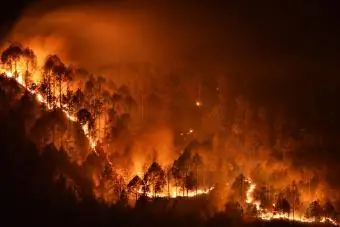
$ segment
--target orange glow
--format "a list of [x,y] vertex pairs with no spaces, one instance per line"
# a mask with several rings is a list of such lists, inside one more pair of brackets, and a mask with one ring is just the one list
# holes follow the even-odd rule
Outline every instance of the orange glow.
[[[170,188],[168,193],[167,190],[162,191],[164,192],[156,193],[155,197],[168,197],[173,198],[186,196],[184,197],[193,197],[201,195],[207,194],[215,188],[213,187],[212,187],[208,189],[197,189],[197,191],[190,191],[186,192],[185,190],[183,193],[182,189],[176,188],[175,186],[171,185],[168,187]],[[154,196],[152,192],[148,192],[146,195],[151,198],[154,197]],[[140,192],[138,193],[143,194],[143,191],[141,190],[138,191]]]
[[[19,84],[25,88],[26,84],[23,78],[24,70],[25,72],[24,65],[26,63],[18,61],[20,62],[19,63],[17,67],[17,74],[18,74],[17,78],[15,78],[18,83]],[[88,139],[91,147],[94,152],[96,152],[95,148],[96,146],[96,139],[91,137],[89,134],[88,130],[88,126],[87,124],[82,127],[82,129],[85,135]],[[41,103],[45,104],[50,111],[53,107],[47,103],[47,102],[42,95],[43,94],[37,93],[27,88],[27,89],[31,94],[35,94],[36,100]],[[66,107],[60,106],[60,102],[56,102],[57,107],[62,109],[62,110],[65,114],[66,117],[73,122],[77,121],[76,115],[75,117],[73,113],[68,112],[65,108]],[[8,70],[3,67],[1,67],[1,71],[9,78],[14,78],[14,76],[12,72]],[[38,81],[33,81],[34,83],[38,83]]]
[[197,100],[195,104],[196,104],[197,107],[201,107],[203,105],[201,101],[199,100]]
[[[158,151],[157,161],[161,162],[162,166],[168,168],[174,159],[171,152],[176,149],[172,146],[173,139],[171,133],[167,130],[162,131],[160,130],[155,133],[151,132],[143,134],[140,138],[135,139],[131,149],[134,149],[133,163],[132,171],[125,173],[124,166],[114,170],[122,176],[125,184],[131,176],[131,172],[138,176],[142,179],[144,170],[142,165],[151,161],[148,159],[157,159],[154,157],[146,158],[145,151],[154,149]],[[317,221],[313,218],[306,218],[303,214],[295,213],[293,217],[288,214],[278,213],[268,209],[262,208],[260,202],[255,199],[254,194],[257,184],[248,178],[249,187],[246,192],[245,203],[254,205],[258,213],[258,218],[264,220],[282,219],[308,223]],[[32,90],[28,87],[24,78],[26,67],[24,61],[18,60],[16,67],[16,74],[2,65],[0,69],[7,78],[13,78],[24,88],[29,92],[34,95],[37,101],[45,105],[47,109],[52,110],[53,106],[49,104],[42,94],[35,90]],[[161,192],[154,194],[150,192],[145,193],[149,197],[167,197],[171,198],[182,197],[194,197],[200,195],[208,194],[215,188],[213,187],[206,189],[199,188],[196,190],[186,191],[179,187],[167,182],[167,186]],[[97,148],[98,143],[101,139],[98,135],[93,136],[90,132],[88,123],[81,127],[81,128],[89,143],[92,152],[98,155]],[[60,108],[67,118],[73,122],[77,122],[76,113],[68,110],[63,104],[56,102],[55,104],[57,108]],[[110,195],[109,189],[98,192],[94,188],[95,194],[109,202],[116,200]],[[193,137],[200,133],[197,127],[189,129],[185,132],[183,132],[179,135]],[[266,163],[266,171],[272,168],[279,170],[284,169],[281,163]],[[38,72],[33,72],[31,82],[38,84],[40,80],[41,76]],[[268,156],[267,150],[264,147],[259,154],[259,161],[262,157],[264,161]],[[327,217],[322,217],[320,222],[329,222],[335,225],[339,225],[336,221]],[[241,155],[233,157],[227,157],[243,164],[245,158]],[[96,174],[92,173],[92,177],[97,187],[100,183],[101,179]],[[109,157],[108,152],[104,153],[107,163],[112,166],[113,165]],[[203,104],[199,99],[195,103],[197,107],[201,107]],[[285,184],[285,179],[281,182],[276,182],[276,184],[281,186]],[[138,193],[143,195],[142,189],[138,189]],[[246,168],[250,168],[250,164],[246,163]],[[116,148],[121,145],[117,141]],[[288,175],[287,181],[291,180]],[[64,90],[59,93],[67,92]],[[240,134],[238,132],[234,134]]]
[[[276,213],[272,211],[266,209],[262,209],[260,206],[260,202],[255,200],[253,196],[254,191],[256,187],[255,183],[248,179],[248,183],[250,183],[250,185],[246,193],[246,203],[249,204],[255,205],[256,208],[258,212],[258,218],[264,220],[284,219],[285,220],[300,222],[309,223],[318,222],[313,218],[306,218],[303,214],[299,214],[297,213],[293,216],[286,213]],[[319,222],[323,223],[328,221],[329,222],[334,225],[339,225],[336,221],[330,218],[326,217],[322,217],[320,221]],[[275,206],[275,204],[272,205]]]

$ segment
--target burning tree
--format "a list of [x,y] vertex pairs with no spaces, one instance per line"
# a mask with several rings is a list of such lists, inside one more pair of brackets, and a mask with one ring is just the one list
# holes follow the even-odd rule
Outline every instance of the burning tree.
[[249,186],[250,186],[249,182],[248,182],[243,174],[239,174],[235,179],[231,187],[232,190],[235,196],[239,201],[243,201],[246,195],[246,191]]
[[26,89],[28,88],[31,82],[32,71],[31,73],[30,71],[30,67],[32,70],[35,69],[37,66],[37,58],[33,51],[29,48],[25,48],[22,54],[26,62],[26,69],[25,73],[24,78]]
[[159,193],[162,191],[166,184],[166,178],[165,173],[159,164],[155,162],[153,162],[151,166],[148,169],[144,176],[143,181],[143,188],[144,194],[148,194],[146,193],[152,192],[153,196],[155,197],[157,193]]
[[53,87],[53,97],[55,97],[55,92],[57,86],[58,88],[59,98],[59,102],[60,108],[62,105],[62,85],[64,82],[69,83],[67,82],[71,80],[72,69],[66,66],[60,59],[57,55],[50,55],[46,60],[46,61],[44,65],[44,70],[48,84],[49,85],[50,90],[52,85]]
[[292,206],[293,218],[295,214],[295,211],[299,209],[301,206],[300,196],[301,196],[299,192],[298,188],[295,182],[293,182],[291,186],[290,184],[284,191],[285,197],[287,200]]
[[330,219],[336,220],[338,215],[338,213],[330,201],[328,201],[323,205],[322,209],[323,213],[323,217],[324,216],[328,218],[332,218]]
[[68,88],[65,95],[63,95],[62,100],[63,107],[64,106],[66,106],[67,112],[72,113],[74,112],[74,101],[73,99],[74,93]]
[[60,59],[59,58],[57,55],[49,55],[46,59],[46,60],[43,66],[43,75],[44,75],[43,79],[43,83],[46,88],[45,94],[47,97],[47,103],[49,104],[53,104],[54,107],[55,105],[55,79],[53,76],[53,74],[57,71],[59,71],[58,67],[61,63]]
[[77,117],[78,121],[81,125],[85,125],[86,124],[90,121],[91,121],[92,115],[91,117],[91,113],[86,109],[84,108],[80,110],[79,110],[77,114]]
[[321,206],[319,201],[318,200],[311,202],[306,211],[305,217],[306,216],[308,218],[313,218],[318,221],[320,221],[322,216],[323,216],[323,210]]
[[136,198],[136,202],[138,199],[139,193],[143,183],[143,180],[137,175],[128,183],[127,187],[129,192],[134,193]]
[[255,200],[260,201],[260,206],[263,208],[267,209],[272,208],[271,198],[270,196],[270,192],[266,186],[261,186],[257,189],[256,187],[254,194],[254,196]]
[[[23,55],[23,49],[20,43],[13,43],[4,51],[2,53],[1,58],[1,62],[9,67],[11,72],[14,76],[15,78],[18,76],[17,65],[18,62]],[[14,73],[13,70],[13,64],[14,66]]]
[[126,197],[125,182],[121,175],[116,172],[109,163],[106,163],[103,171],[101,174],[100,179],[100,183],[97,189],[96,190],[101,196],[103,198],[108,202],[117,202],[123,204],[125,204],[127,199]]
[[171,171],[172,175],[176,182],[176,187],[181,184],[183,195],[184,196],[185,188],[187,192],[187,195],[189,190],[196,190],[197,193],[198,181],[198,172],[200,168],[201,168],[203,164],[201,156],[197,153],[192,154],[192,147],[197,144],[194,142],[188,145],[180,157],[176,160],[174,162],[172,166]]
[[250,204],[252,203],[248,204],[247,204],[245,208],[245,214],[251,217],[257,217],[258,213],[259,215],[259,210],[257,208],[255,204]]
[[279,196],[278,200],[276,202],[274,207],[274,211],[281,214],[287,214],[289,216],[291,208],[291,207],[287,199],[282,196]]
[[187,190],[187,195],[189,190],[191,191],[196,189],[197,192],[197,179],[194,173],[192,172],[190,172],[185,178],[185,187]]

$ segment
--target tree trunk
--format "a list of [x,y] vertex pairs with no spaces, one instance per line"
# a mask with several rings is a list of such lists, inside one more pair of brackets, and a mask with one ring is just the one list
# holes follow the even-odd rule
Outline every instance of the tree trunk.
[[196,196],[197,196],[198,191],[197,193],[198,189],[198,168],[196,164],[196,185],[195,183],[196,189],[196,194],[195,192]]
[[14,65],[15,69],[14,73],[14,77],[17,78],[17,61],[14,61]]
[[63,134],[60,129],[60,150],[63,146]]
[[28,85],[29,80],[28,82],[29,79],[28,76],[29,78],[28,73],[29,73],[28,68],[28,61],[26,61],[26,72],[24,80],[25,80],[25,86],[27,91]]
[[100,140],[101,137],[99,136],[101,136],[100,133],[101,128],[100,127],[101,123],[100,125],[100,115],[98,115],[98,139]]
[[55,141],[55,127],[53,124],[52,129],[52,135],[53,145]]
[[62,110],[62,81],[60,77],[58,83],[59,81],[59,101],[60,107]]
[[167,182],[168,186],[167,184],[168,188],[168,196],[170,199],[170,186],[169,177],[169,173],[167,173]]
[[183,181],[182,190],[183,198],[185,195],[185,186]]
[[56,107],[56,103],[55,96],[56,98],[55,94],[56,86],[55,81],[54,79],[53,88],[53,95],[52,95],[53,109],[57,108]]
[[175,185],[176,183],[175,188],[176,192],[176,196],[177,198],[178,191],[177,187],[178,189],[177,184],[178,184],[176,179],[176,181]]
[[107,135],[105,134],[107,134],[106,130],[107,126],[107,116],[106,112],[107,114],[107,110],[104,114],[104,137],[105,139]]

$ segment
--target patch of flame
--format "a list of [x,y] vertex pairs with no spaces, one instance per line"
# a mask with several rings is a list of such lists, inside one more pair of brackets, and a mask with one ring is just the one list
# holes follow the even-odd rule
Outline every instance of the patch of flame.
[[[17,77],[15,78],[11,71],[7,70],[3,67],[1,67],[1,70],[6,77],[9,78],[14,78],[17,82],[19,84],[24,87],[26,87],[26,84],[23,78],[23,73],[21,73],[25,70],[21,70],[21,67],[18,67],[17,72]],[[90,146],[95,153],[97,153],[95,149],[97,144],[95,143],[96,139],[90,136],[87,123],[82,128],[83,131],[89,142]],[[46,106],[50,111],[53,107],[49,105],[42,95],[42,94],[36,92],[28,88],[26,88],[26,90],[35,95],[37,101],[46,105]],[[57,107],[61,109],[64,112],[66,117],[73,122],[77,122],[77,117],[75,116],[71,113],[67,111],[64,107],[59,104],[61,103],[56,102]]]
[[[257,218],[268,221],[278,219],[288,220],[291,221],[307,223],[313,223],[318,222],[323,223],[328,222],[334,225],[340,225],[336,221],[328,217],[323,217],[318,221],[314,218],[306,218],[304,215],[300,214],[296,214],[292,216],[286,213],[276,213],[260,207],[260,202],[255,200],[253,196],[254,190],[255,192],[256,184],[249,179],[247,181],[250,185],[247,191],[246,192],[246,202],[247,204],[251,204],[255,206],[258,212],[258,214]],[[273,207],[275,207],[275,204],[273,204]]]
[[[190,191],[187,192],[180,189],[180,190],[174,186],[170,186],[169,191],[165,190],[162,192],[156,193],[154,194],[151,192],[146,193],[146,196],[149,197],[158,197],[163,198],[167,197],[171,198],[184,197],[193,197],[202,195],[207,194],[213,190],[214,188],[215,187],[211,187],[207,189],[197,189],[197,192],[196,190]],[[141,188],[139,191],[139,194],[144,194],[144,193]]]

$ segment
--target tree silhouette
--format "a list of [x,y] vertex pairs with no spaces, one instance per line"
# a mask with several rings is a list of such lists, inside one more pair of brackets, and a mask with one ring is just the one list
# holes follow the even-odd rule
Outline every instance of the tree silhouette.
[[284,197],[280,196],[276,202],[275,204],[274,211],[275,211],[282,214],[287,214],[289,217],[291,207],[290,206],[289,202]]
[[74,94],[72,98],[73,101],[72,101],[75,105],[76,109],[74,109],[78,112],[82,107],[83,109],[85,101],[85,96],[83,92],[82,92],[80,88],[78,88]]
[[245,197],[246,193],[246,190],[249,186],[249,182],[247,182],[245,176],[243,174],[239,174],[235,179],[231,187],[232,191],[233,191],[237,199],[240,199],[238,200],[243,201]]
[[[15,79],[18,75],[17,68],[17,62],[19,61],[23,54],[23,49],[20,43],[13,43],[6,49],[2,52],[1,57],[1,61],[4,65],[5,64],[10,67],[11,73],[14,75]],[[13,70],[13,63],[14,65],[14,73]]]
[[306,211],[306,217],[309,218],[313,218],[317,221],[321,220],[322,214],[323,214],[323,210],[321,206],[319,201],[317,200],[309,204],[309,205]]
[[189,146],[186,148],[178,159],[174,161],[171,172],[175,180],[177,181],[176,184],[181,184],[182,186],[182,191],[184,197],[184,194],[186,186],[186,178],[189,174],[189,172],[193,163],[192,161],[191,150]]
[[26,69],[24,78],[26,89],[29,87],[31,82],[31,78],[32,72],[30,72],[30,68],[32,69],[31,71],[37,67],[37,58],[33,51],[29,48],[25,48],[23,51],[23,54],[22,54],[25,59],[26,63]]
[[92,111],[93,116],[93,120],[98,120],[98,131],[99,133],[98,138],[100,138],[100,118],[103,113],[103,103],[101,99],[99,98],[95,98],[92,103],[92,105],[93,113]]
[[68,113],[73,113],[74,111],[74,103],[73,96],[74,98],[74,93],[68,88],[65,95],[63,95],[62,100],[62,101],[63,106],[67,106],[66,107]]
[[245,214],[251,217],[256,217],[259,213],[258,209],[257,209],[256,205],[252,204],[247,204],[245,210]]
[[323,211],[323,215],[326,217],[330,218],[334,220],[335,219],[337,219],[337,216],[338,214],[336,210],[330,201],[329,200],[323,205],[322,209]]
[[55,79],[57,86],[58,84],[59,100],[59,105],[61,108],[62,102],[62,82],[65,80],[67,80],[66,73],[67,75],[67,70],[68,70],[66,66],[61,61],[58,57],[55,57],[54,62],[54,64],[51,69],[54,75],[55,75]]
[[293,217],[295,214],[295,210],[299,209],[301,207],[300,194],[298,190],[297,184],[294,182],[293,181],[292,185],[288,186],[285,190],[284,195],[285,193],[285,199],[286,197],[288,201],[292,206]]
[[77,116],[78,122],[82,125],[84,125],[90,122],[92,117],[90,112],[86,109],[84,108],[82,109],[77,112]]
[[135,194],[136,200],[136,201],[138,200],[138,196],[143,183],[142,179],[137,175],[136,176],[132,178],[132,180],[128,183],[127,187],[129,191],[130,192]]
[[45,64],[44,62],[43,68],[44,80],[47,85],[46,91],[47,95],[47,100],[49,105],[53,105],[54,108],[55,106],[55,92],[56,82],[56,78],[53,77],[53,74],[60,71],[61,69],[60,65],[62,64],[61,61],[57,55],[49,55],[46,59]]
[[166,184],[166,178],[165,174],[163,170],[158,163],[154,162],[153,162],[151,166],[148,169],[144,176],[143,181],[143,190],[146,195],[148,192],[152,192],[154,197],[160,192],[162,191]]
[[198,183],[199,175],[198,177],[199,169],[203,167],[203,163],[202,158],[198,153],[195,153],[192,159],[195,176],[196,182],[195,186],[196,194],[197,194],[198,187]]
[[187,195],[188,195],[188,191],[192,191],[196,189],[197,189],[197,179],[194,173],[193,172],[189,172],[189,173],[185,178],[185,187],[187,191]]
[[260,206],[267,209],[272,208],[271,198],[270,197],[268,188],[265,186],[256,187],[256,188],[254,192],[254,196],[255,200],[261,201],[260,202]]

